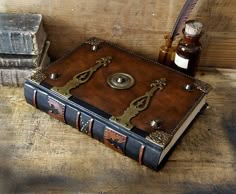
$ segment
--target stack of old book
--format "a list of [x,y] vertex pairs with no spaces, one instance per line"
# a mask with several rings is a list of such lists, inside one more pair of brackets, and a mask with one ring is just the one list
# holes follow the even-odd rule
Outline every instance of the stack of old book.
[[25,78],[31,75],[35,71],[39,69],[44,68],[50,61],[47,52],[50,45],[50,41],[46,41],[47,36],[44,30],[42,22],[42,15],[38,14],[18,14],[0,13],[0,85],[4,85],[19,86],[23,85]]

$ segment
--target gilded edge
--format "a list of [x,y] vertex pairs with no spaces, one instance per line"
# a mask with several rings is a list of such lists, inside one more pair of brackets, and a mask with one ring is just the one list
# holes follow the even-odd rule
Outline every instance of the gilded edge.
[[195,80],[195,84],[194,82],[195,87],[204,93],[208,94],[211,90],[212,88],[209,84],[199,80]]
[[105,41],[102,40],[97,38],[92,38],[88,40],[84,43],[91,45],[92,46],[97,46]]
[[155,131],[151,133],[150,134],[150,135],[146,137],[146,139],[152,141],[154,143],[159,145],[164,148],[168,145],[171,140],[173,136],[172,135],[167,133],[163,131]]
[[38,84],[39,84],[44,80],[47,78],[46,74],[45,74],[40,70],[39,70],[35,72],[29,79],[34,82]]

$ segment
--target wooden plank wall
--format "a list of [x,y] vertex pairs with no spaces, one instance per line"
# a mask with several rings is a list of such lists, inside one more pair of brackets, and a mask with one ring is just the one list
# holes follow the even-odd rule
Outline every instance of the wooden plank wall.
[[[164,43],[163,36],[170,31],[180,10],[186,0],[144,0],[98,0],[72,0],[68,1],[58,0],[1,0],[0,7],[0,12],[18,12],[39,13],[43,14],[45,28],[48,34],[48,38],[51,42],[50,55],[55,59],[61,57],[72,48],[89,38],[94,36],[114,42],[152,58],[157,58],[160,45]],[[191,15],[192,18],[202,21],[205,27],[205,32],[202,38],[203,50],[201,61],[201,66],[236,68],[235,62],[236,58],[236,0],[199,0],[194,10]]]

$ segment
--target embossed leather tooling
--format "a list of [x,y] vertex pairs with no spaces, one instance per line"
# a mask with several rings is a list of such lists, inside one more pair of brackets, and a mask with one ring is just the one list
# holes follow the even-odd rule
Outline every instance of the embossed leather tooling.
[[65,112],[65,105],[62,103],[51,97],[48,97],[48,102],[50,109],[48,112],[48,114],[57,119],[63,122],[65,122],[64,114]]
[[120,153],[124,154],[123,150],[125,149],[125,145],[127,140],[127,137],[126,136],[119,133],[111,129],[107,128],[106,128],[104,132],[104,144],[111,148],[112,149],[118,151]]
[[80,131],[90,136],[92,136],[92,132],[91,129],[92,131],[93,121],[95,120],[91,119],[86,122],[84,124],[82,120],[83,125],[80,127]]

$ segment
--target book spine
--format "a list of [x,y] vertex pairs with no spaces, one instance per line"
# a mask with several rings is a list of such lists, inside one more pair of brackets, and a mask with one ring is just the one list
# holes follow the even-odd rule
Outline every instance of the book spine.
[[12,56],[6,55],[0,55],[0,67],[7,68],[35,68],[39,66],[40,54],[39,56],[35,56],[29,57],[31,56],[26,57],[17,55]]
[[44,43],[46,39],[46,34],[42,29],[38,36],[42,36],[42,42],[38,42],[37,39],[36,34],[28,33],[27,34],[20,32],[3,32],[5,31],[0,32],[0,42],[3,44],[0,44],[0,53],[9,54],[18,54],[33,55],[37,55],[41,53],[43,48]]
[[32,70],[16,69],[0,69],[0,85],[7,86],[23,86],[26,77],[32,75]]
[[13,54],[34,55],[38,55],[42,52],[44,43],[45,43],[47,35],[43,27],[42,20],[42,15],[38,14],[18,14],[0,13],[0,53],[7,54]]
[[75,128],[79,131],[84,133],[97,140],[103,143],[107,146],[118,152],[131,158],[137,161],[141,164],[145,165],[155,170],[158,170],[158,163],[162,149],[160,147],[156,147],[150,142],[146,141],[145,138],[139,138],[131,132],[120,128],[113,124],[106,118],[101,117],[90,110],[90,111],[79,105],[74,104],[59,98],[59,97],[43,89],[28,81],[24,85],[24,93],[26,102],[55,118],[60,121],[65,123]]
[[[35,68],[24,69],[10,68],[0,68],[0,85],[7,86],[23,86],[26,78],[32,75],[34,71],[38,70]],[[47,55],[46,52],[42,59],[39,67],[37,68],[41,69],[47,67],[50,61],[50,59]]]

